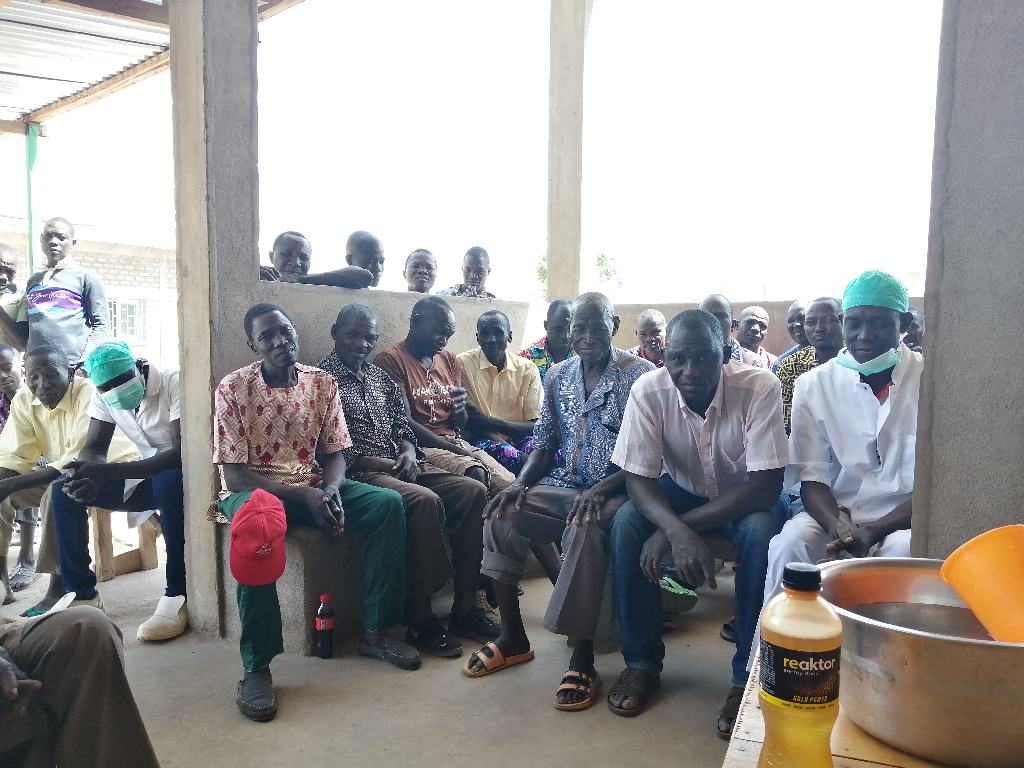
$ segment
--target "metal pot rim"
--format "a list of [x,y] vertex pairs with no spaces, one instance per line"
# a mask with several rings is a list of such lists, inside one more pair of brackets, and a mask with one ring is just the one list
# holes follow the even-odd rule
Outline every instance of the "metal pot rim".
[[[896,567],[939,571],[944,560],[921,558],[890,558],[848,558],[825,563],[820,565],[823,587],[829,578],[835,578],[848,571],[866,570],[881,567]],[[990,646],[1024,649],[1024,643],[1014,643],[966,638],[929,632],[903,627],[869,618],[829,602],[840,616],[858,623],[903,634],[969,645]],[[947,603],[934,603],[942,605]]]

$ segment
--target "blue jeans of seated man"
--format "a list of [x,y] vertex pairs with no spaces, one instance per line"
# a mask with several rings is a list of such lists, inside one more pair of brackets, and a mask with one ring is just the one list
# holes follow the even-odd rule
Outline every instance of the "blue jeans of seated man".
[[[611,535],[611,551],[615,597],[621,630],[620,635],[623,656],[627,667],[640,667],[660,674],[666,649],[661,636],[661,588],[647,579],[640,567],[641,552],[646,541],[657,529],[630,501],[620,509],[613,521]],[[727,538],[733,542],[738,562],[735,578],[735,618],[737,646],[732,665],[734,685],[745,685],[747,677],[746,666],[762,602],[766,575],[769,541],[781,530],[789,500],[783,495],[773,509],[752,513],[719,528],[703,531],[702,536]],[[680,515],[707,503],[708,499],[696,496],[680,487],[665,474],[658,481],[674,512]]]
[[94,500],[88,504],[75,501],[63,492],[63,483],[53,487],[51,508],[60,560],[62,582],[66,590],[76,592],[79,599],[89,599],[95,595],[96,576],[92,569],[88,548],[89,539],[88,506],[94,506],[113,511],[140,512],[154,509],[158,510],[167,556],[165,597],[185,596],[186,580],[184,556],[184,518],[183,477],[180,469],[162,471],[152,478],[144,480],[134,489],[128,499],[124,499],[125,480],[109,481],[101,485]]

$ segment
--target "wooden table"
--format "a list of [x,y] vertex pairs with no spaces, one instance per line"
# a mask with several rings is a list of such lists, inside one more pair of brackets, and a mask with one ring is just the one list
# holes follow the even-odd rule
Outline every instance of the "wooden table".
[[[921,759],[887,746],[866,733],[841,710],[831,736],[834,768],[944,768],[939,764]],[[764,738],[764,720],[758,704],[757,672],[759,659],[755,659],[753,671],[748,679],[736,724],[724,763],[722,768],[756,768]]]

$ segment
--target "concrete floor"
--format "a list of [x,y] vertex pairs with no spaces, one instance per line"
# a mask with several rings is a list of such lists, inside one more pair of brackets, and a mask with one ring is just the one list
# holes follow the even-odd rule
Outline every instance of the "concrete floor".
[[[533,662],[481,679],[466,678],[459,670],[463,661],[426,657],[420,671],[405,672],[355,654],[354,642],[337,649],[332,660],[285,655],[277,658],[272,667],[281,712],[272,723],[254,724],[241,717],[233,702],[241,668],[235,644],[190,632],[166,643],[144,644],[134,639],[138,625],[149,617],[163,589],[161,569],[125,575],[100,585],[108,614],[124,632],[128,676],[162,766],[197,768],[320,765],[487,768],[551,765],[564,758],[568,765],[651,767],[720,768],[728,745],[715,734],[716,717],[728,690],[733,646],[718,638],[719,627],[732,613],[732,575],[728,569],[721,574],[718,592],[702,591],[699,606],[680,618],[678,628],[666,637],[668,652],[661,690],[643,716],[631,719],[613,716],[601,701],[587,712],[561,713],[551,706],[556,688],[570,655],[564,640],[541,629],[540,621],[551,587],[542,577],[524,581],[523,611],[537,656]],[[19,594],[18,602],[0,609],[0,616],[15,616],[45,592],[45,578]],[[620,654],[597,657],[603,695],[622,669]],[[16,563],[17,547],[13,547],[8,564]]]

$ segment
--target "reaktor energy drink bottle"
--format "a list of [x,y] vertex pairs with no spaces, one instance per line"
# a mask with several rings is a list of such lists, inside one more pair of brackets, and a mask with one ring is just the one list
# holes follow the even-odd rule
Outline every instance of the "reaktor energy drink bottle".
[[765,738],[757,768],[833,768],[830,744],[830,735],[839,711],[839,674],[842,633],[841,621],[832,607],[820,596],[821,576],[817,566],[803,563],[791,563],[784,568],[783,586],[785,591],[768,602],[761,614],[759,700],[765,723]]

